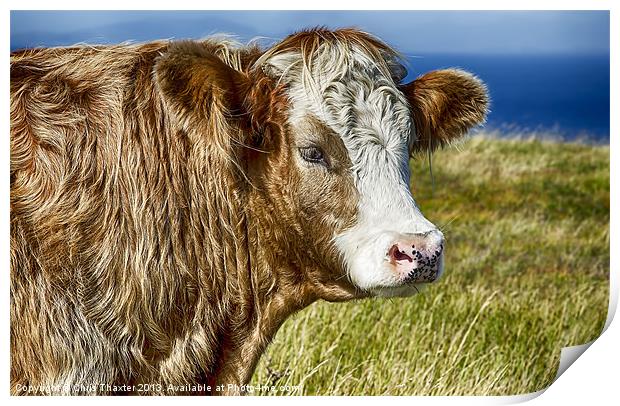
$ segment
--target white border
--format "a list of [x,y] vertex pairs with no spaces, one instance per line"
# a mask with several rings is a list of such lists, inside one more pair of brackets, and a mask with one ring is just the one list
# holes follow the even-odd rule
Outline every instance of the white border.
[[[320,10],[353,9],[368,10],[379,8],[383,10],[414,9],[425,10],[611,10],[611,111],[619,112],[618,99],[620,92],[617,72],[619,72],[618,51],[620,3],[609,0],[576,1],[524,0],[516,1],[470,0],[466,2],[455,0],[437,0],[421,2],[386,0],[376,3],[361,4],[356,0],[340,1],[319,0],[307,3],[266,0],[254,3],[248,1],[230,0],[213,3],[200,1],[149,2],[145,1],[129,3],[125,1],[109,0],[104,3],[89,3],[74,1],[19,1],[9,0],[0,18],[0,22],[5,40],[3,44],[5,63],[0,67],[4,79],[1,84],[3,93],[1,117],[3,127],[7,132],[0,139],[6,173],[9,168],[9,110],[8,106],[9,88],[9,9],[50,9],[51,4],[58,9],[93,10],[112,10],[161,9],[187,10],[210,9],[216,10],[255,9],[260,4],[261,9]],[[610,311],[606,325],[607,329],[575,363],[553,384],[539,396],[531,400],[532,404],[541,405],[561,403],[571,404],[588,402],[608,404],[610,400],[618,398],[618,362],[620,358],[620,329],[617,321],[611,324],[618,302],[618,267],[617,242],[615,231],[619,226],[615,212],[617,208],[617,189],[613,180],[618,178],[618,165],[613,159],[618,143],[615,139],[620,128],[617,117],[612,113],[610,126],[611,162],[611,289]],[[3,366],[0,381],[1,392],[13,402],[84,402],[79,398],[9,398],[9,322],[8,317],[9,297],[8,293],[9,265],[8,251],[9,241],[9,180],[6,174],[0,177],[0,189],[4,198],[1,202],[0,216],[2,228],[0,232],[4,249],[0,251],[0,261],[5,272],[2,278],[5,296],[2,304],[4,319],[2,339],[3,349],[0,353]],[[462,397],[456,398],[440,397],[411,399],[407,397],[390,398],[390,402],[409,405],[413,402],[424,404],[464,403],[485,404],[499,404],[523,401],[537,394],[511,397]],[[242,400],[260,403],[289,403],[290,399],[278,398],[250,397]],[[172,400],[164,398],[121,398],[118,402],[141,402],[158,403]],[[357,398],[337,398],[335,401],[361,401],[382,402],[386,400]],[[318,400],[312,397],[296,398],[295,402],[310,404]],[[238,402],[239,398],[217,399],[221,403]],[[94,402],[109,402],[106,397],[88,399]],[[186,401],[205,403],[204,398],[193,398]],[[334,401],[332,398],[322,398],[318,401]]]
[[308,3],[277,0],[262,0],[258,2],[253,2],[249,0],[230,0],[214,2],[208,2],[195,0],[157,1],[135,1],[109,0],[102,3],[89,3],[72,0],[59,0],[52,3],[44,0],[8,0],[8,9],[21,10],[45,10],[49,9],[70,10],[200,10],[310,10],[432,10],[608,10],[612,8],[614,0],[506,0],[499,2],[495,0],[469,0],[465,2],[457,0],[410,1],[404,0],[384,0],[376,3],[351,0],[316,0]]

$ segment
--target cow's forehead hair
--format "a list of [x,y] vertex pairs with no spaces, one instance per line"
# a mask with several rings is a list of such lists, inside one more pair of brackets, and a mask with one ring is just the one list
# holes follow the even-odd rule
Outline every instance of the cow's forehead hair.
[[290,51],[273,55],[268,62],[288,85],[291,102],[291,110],[289,120],[293,125],[302,121],[310,114],[315,115],[329,127],[342,137],[356,171],[363,170],[368,164],[378,160],[399,163],[406,157],[407,143],[410,139],[411,121],[407,102],[392,78],[389,66],[385,57],[394,57],[386,50],[377,51],[356,44],[325,43],[318,47],[309,55],[303,52]]

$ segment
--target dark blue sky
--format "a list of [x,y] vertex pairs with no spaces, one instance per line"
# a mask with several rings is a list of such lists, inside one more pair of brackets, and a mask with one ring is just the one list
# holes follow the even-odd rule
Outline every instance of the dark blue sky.
[[493,54],[602,54],[609,53],[609,11],[177,11],[11,11],[11,48],[42,46],[71,45],[78,42],[97,43],[115,43],[129,40],[140,41],[164,38],[197,38],[220,32],[234,34],[244,42],[259,36],[275,41],[300,28],[322,25],[333,27],[355,26],[373,33],[409,56],[428,53]]

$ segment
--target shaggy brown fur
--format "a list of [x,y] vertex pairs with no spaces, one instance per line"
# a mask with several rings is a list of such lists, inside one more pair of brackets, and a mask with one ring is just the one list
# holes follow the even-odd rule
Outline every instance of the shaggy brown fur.
[[[300,171],[293,162],[293,135],[286,125],[288,107],[285,90],[253,65],[263,51],[254,47],[239,48],[221,39],[196,42],[25,50],[11,55],[11,393],[21,395],[29,384],[34,393],[119,394],[110,385],[156,384],[144,387],[146,393],[175,394],[174,385],[248,383],[261,353],[287,316],[320,298],[335,302],[362,296],[351,284],[330,240],[334,234],[355,223],[357,200],[346,149],[339,136],[310,118],[307,125],[324,138],[339,180]],[[299,47],[304,38],[320,42],[325,33],[310,31],[285,40],[279,47]],[[345,30],[337,35],[364,43],[368,47],[380,47],[367,35]],[[129,393],[136,393],[140,386],[129,386]],[[441,119],[456,120],[447,112]],[[214,392],[201,387],[196,393]],[[447,130],[460,129],[458,122]],[[239,393],[234,389],[218,393]]]
[[416,132],[418,137],[412,145],[412,153],[430,149],[434,150],[465,134],[470,128],[484,122],[489,102],[488,95],[486,88],[480,81],[474,79],[472,75],[458,70],[440,70],[428,73],[422,76],[401,88],[409,100],[412,110]]

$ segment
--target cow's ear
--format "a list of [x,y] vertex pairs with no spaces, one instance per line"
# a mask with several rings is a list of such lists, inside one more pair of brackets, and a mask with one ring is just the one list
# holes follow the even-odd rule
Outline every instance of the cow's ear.
[[157,84],[165,100],[180,118],[187,123],[197,120],[207,123],[220,119],[238,119],[244,116],[244,101],[249,85],[249,80],[245,74],[230,67],[221,60],[207,44],[189,41],[180,41],[170,45],[168,49],[156,62],[155,73]]
[[401,87],[411,106],[416,135],[410,144],[410,152],[414,154],[420,151],[438,148],[466,134],[469,129],[483,123],[486,117],[489,101],[486,87],[479,79],[464,71],[452,69],[430,72]]

